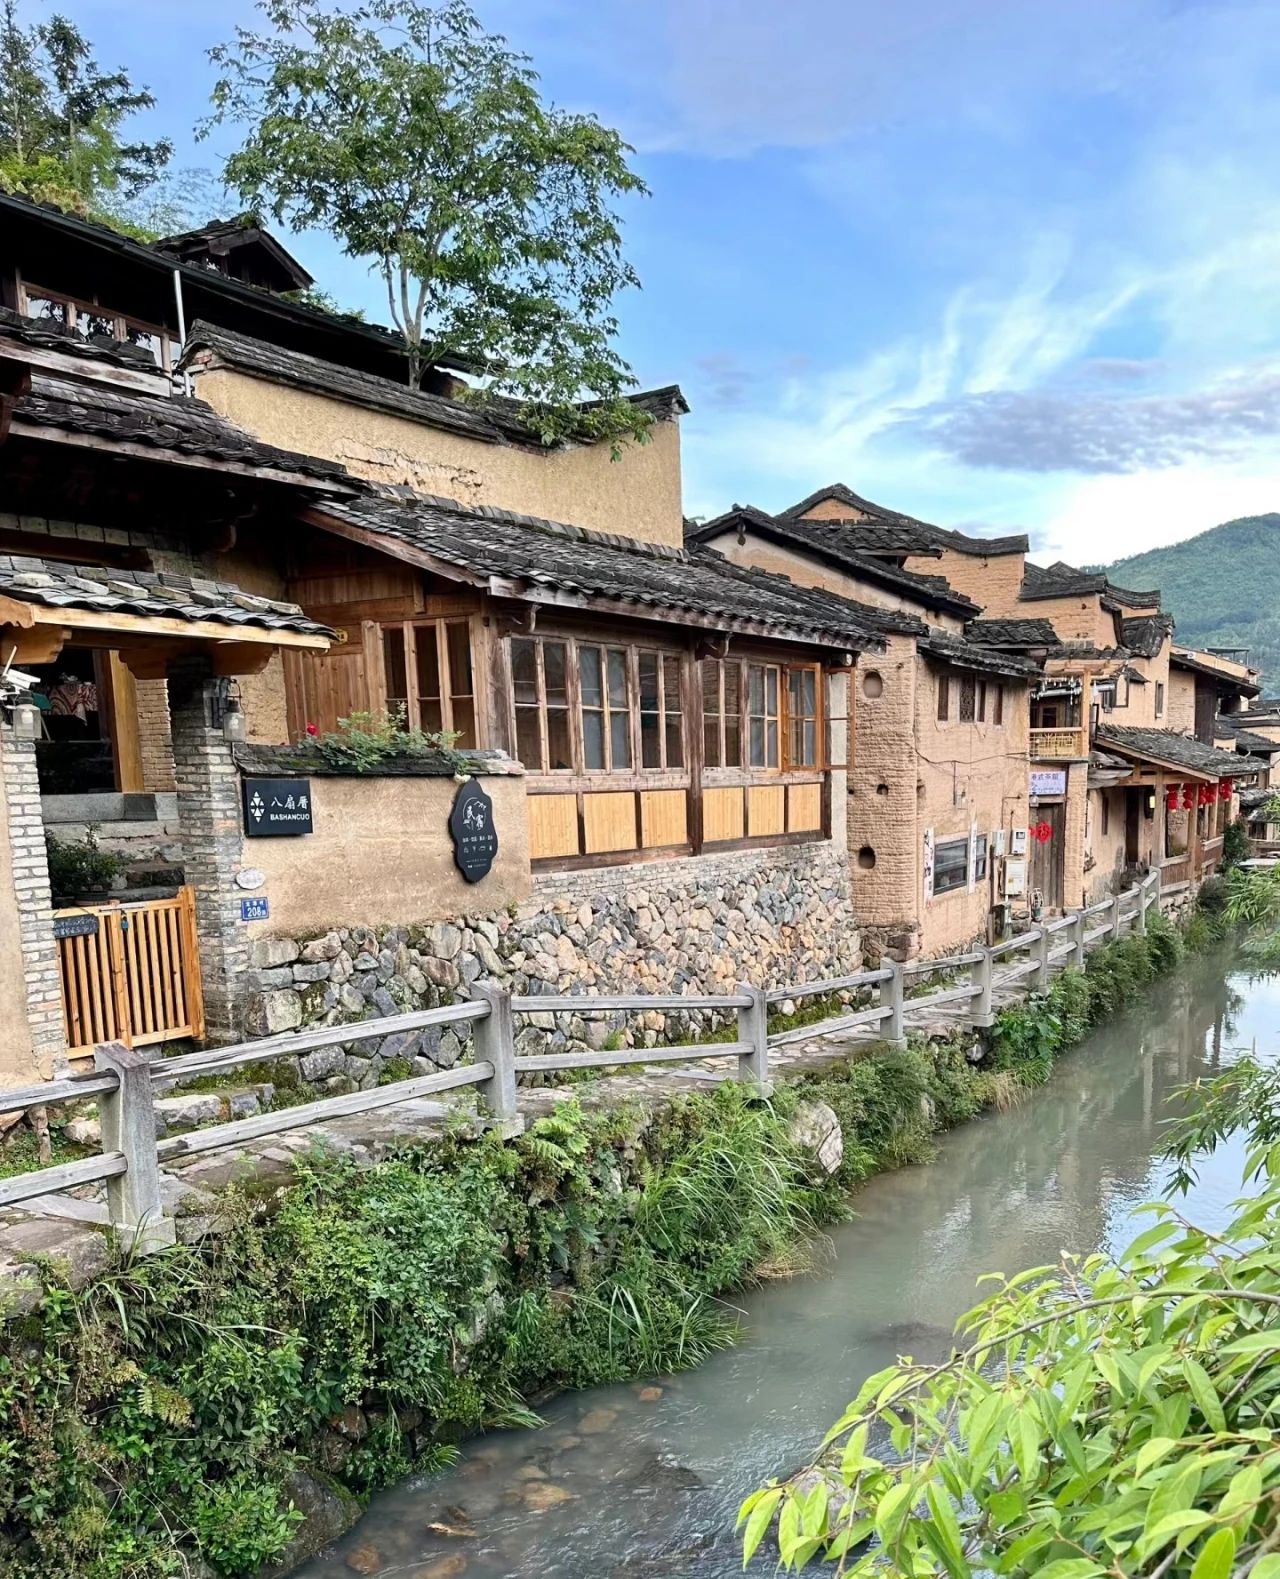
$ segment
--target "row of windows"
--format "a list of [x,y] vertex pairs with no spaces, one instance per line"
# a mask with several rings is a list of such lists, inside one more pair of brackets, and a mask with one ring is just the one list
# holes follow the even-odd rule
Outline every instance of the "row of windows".
[[455,735],[457,746],[472,748],[479,746],[471,653],[469,622],[464,619],[438,620],[383,626],[382,635],[386,704],[389,712],[401,711],[406,724],[430,733],[445,731]]
[[937,718],[941,723],[954,719],[962,723],[989,722],[997,726],[1003,726],[1004,700],[1004,687],[999,683],[968,674],[953,676],[945,675],[939,676],[937,694]]
[[[574,639],[512,637],[510,646],[517,756],[531,771],[621,773],[641,769],[681,769],[687,764],[680,656],[637,647],[589,643]],[[704,754],[707,767],[773,769],[819,765],[819,684],[817,668],[708,659],[701,664]]]
[[21,310],[26,316],[60,323],[88,338],[97,336],[131,344],[149,353],[159,368],[170,373],[182,353],[180,345],[161,327],[130,318],[111,309],[25,282],[21,288]]

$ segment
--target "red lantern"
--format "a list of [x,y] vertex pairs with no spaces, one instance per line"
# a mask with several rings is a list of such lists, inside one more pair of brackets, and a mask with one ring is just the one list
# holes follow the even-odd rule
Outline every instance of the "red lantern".
[[1166,805],[1168,810],[1176,810],[1178,807],[1180,795],[1179,787],[1176,785],[1169,785],[1166,790]]
[[1219,794],[1222,799],[1229,801],[1232,799],[1234,792],[1234,781],[1229,778],[1222,781],[1219,788]]
[[1182,788],[1182,807],[1185,809],[1191,809],[1195,803],[1195,795],[1194,786],[1187,784]]

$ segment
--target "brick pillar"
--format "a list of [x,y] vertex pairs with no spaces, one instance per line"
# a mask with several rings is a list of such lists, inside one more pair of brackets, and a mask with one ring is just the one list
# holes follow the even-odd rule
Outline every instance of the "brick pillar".
[[182,659],[169,670],[168,687],[178,811],[186,880],[193,888],[202,967],[207,1035],[215,1041],[238,1040],[244,1033],[245,998],[248,987],[248,944],[240,917],[240,895],[234,881],[242,856],[239,780],[230,745],[211,721],[211,701],[217,685],[204,658]]
[[172,741],[166,680],[143,679],[136,681],[137,714],[143,785],[145,791],[154,793],[173,792],[175,785]]
[[66,1046],[57,949],[53,936],[51,895],[34,744],[16,739],[10,724],[0,722],[0,767],[8,841],[8,855],[26,1007],[26,1034],[12,1024],[0,1034],[15,1045],[4,1048],[4,1064],[17,1068],[29,1057],[39,1071],[47,1075]]

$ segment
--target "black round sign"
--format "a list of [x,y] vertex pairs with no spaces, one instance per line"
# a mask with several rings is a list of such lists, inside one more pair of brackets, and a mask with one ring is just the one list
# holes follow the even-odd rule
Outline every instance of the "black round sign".
[[455,798],[449,820],[449,827],[454,846],[456,864],[467,882],[478,882],[488,874],[498,851],[499,843],[494,821],[492,800],[478,781],[471,779],[460,787]]

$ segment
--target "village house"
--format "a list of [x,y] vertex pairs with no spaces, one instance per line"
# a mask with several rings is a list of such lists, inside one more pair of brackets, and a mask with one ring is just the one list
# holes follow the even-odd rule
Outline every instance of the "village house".
[[[1023,906],[1028,783],[1028,685],[1037,667],[1022,656],[993,649],[965,635],[981,607],[940,576],[907,569],[892,556],[865,553],[860,532],[829,518],[817,522],[736,505],[730,512],[689,530],[689,541],[710,545],[736,562],[786,575],[794,582],[827,589],[861,602],[886,643],[883,657],[863,663],[856,678],[852,761],[848,777],[849,856],[855,906],[867,937],[902,957],[941,953],[972,940],[1003,936],[1014,908]],[[905,526],[894,524],[898,543],[905,543]]]
[[[850,678],[861,655],[882,653],[886,640],[863,606],[682,542],[677,389],[637,396],[652,420],[650,441],[612,460],[608,444],[542,447],[505,404],[475,405],[443,370],[419,391],[393,379],[385,335],[278,301],[270,281],[289,282],[288,254],[255,226],[212,227],[151,249],[65,215],[5,199],[20,219],[0,249],[0,273],[16,306],[2,325],[12,426],[0,451],[4,546],[16,566],[1,655],[24,676],[8,689],[4,729],[10,855],[19,862],[10,927],[34,953],[8,987],[27,1000],[0,1055],[8,1079],[111,1035],[138,1041],[277,1030],[437,1001],[488,973],[533,993],[605,985],[677,991],[845,972],[862,958],[846,852]],[[108,900],[53,908],[42,832],[71,836],[92,822],[117,850],[142,826],[164,859],[132,870]],[[345,717],[389,712],[439,745],[355,775],[316,747]],[[449,830],[461,797],[480,786],[499,840],[491,868],[469,873]],[[588,1040],[615,1030],[549,1016],[522,1036]],[[163,623],[145,631],[145,662],[116,628],[142,611]],[[395,1057],[458,1057],[438,1035],[408,1040]],[[62,612],[82,604],[112,616],[102,624]],[[36,643],[55,606],[58,640]],[[665,1027],[659,1014],[636,1031],[652,1041]]]

